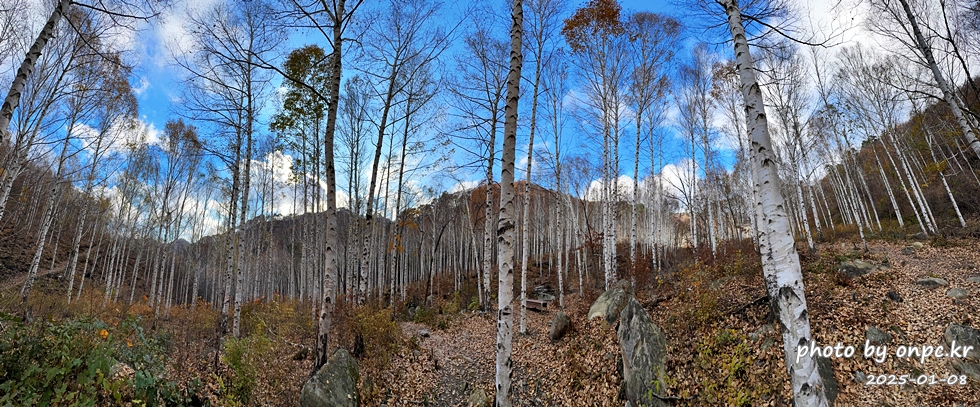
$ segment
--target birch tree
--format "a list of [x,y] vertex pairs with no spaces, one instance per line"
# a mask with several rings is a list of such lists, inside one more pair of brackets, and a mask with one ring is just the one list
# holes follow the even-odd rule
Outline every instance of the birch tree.
[[621,8],[615,0],[592,0],[563,22],[562,33],[571,49],[586,86],[586,105],[592,109],[590,120],[598,123],[598,132],[601,136],[603,148],[603,175],[601,183],[603,208],[603,264],[605,285],[607,289],[617,281],[616,258],[616,240],[619,163],[619,151],[621,103],[625,100],[623,92],[626,88],[627,64],[626,30],[620,16]]
[[529,16],[527,20],[529,35],[524,37],[534,61],[534,73],[531,79],[531,110],[529,122],[530,127],[527,151],[526,178],[523,203],[523,213],[521,261],[521,302],[520,333],[526,333],[527,266],[530,249],[530,205],[532,164],[534,160],[534,142],[537,125],[540,88],[542,77],[542,66],[550,61],[545,60],[550,52],[559,23],[559,19],[562,9],[562,4],[555,0],[531,0],[528,5]]
[[497,235],[500,267],[498,279],[497,333],[495,386],[497,407],[509,407],[513,404],[511,392],[512,369],[513,305],[513,276],[516,214],[514,200],[514,177],[516,138],[518,119],[518,107],[523,56],[522,48],[523,32],[523,15],[522,0],[514,0],[511,9],[512,25],[510,31],[510,66],[507,78],[507,84],[501,170],[501,195]]
[[828,406],[823,380],[818,371],[816,359],[807,354],[798,354],[798,346],[811,343],[812,339],[799,258],[791,231],[785,200],[781,194],[777,172],[762,94],[756,79],[755,64],[751,54],[743,25],[742,14],[736,1],[729,0],[716,3],[724,9],[733,42],[736,65],[739,74],[750,138],[753,165],[757,170],[755,184],[759,191],[760,199],[755,205],[761,209],[764,239],[760,239],[760,247],[763,258],[763,271],[770,300],[781,327],[786,364],[794,397],[794,403],[798,406]]

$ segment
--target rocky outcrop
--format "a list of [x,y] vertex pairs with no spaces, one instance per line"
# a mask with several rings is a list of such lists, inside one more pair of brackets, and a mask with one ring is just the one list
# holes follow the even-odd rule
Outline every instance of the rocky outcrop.
[[357,387],[359,376],[356,362],[346,350],[339,348],[321,369],[303,385],[300,397],[300,407],[358,407],[360,402]]
[[611,327],[620,316],[620,312],[626,305],[629,299],[632,298],[632,288],[627,280],[621,280],[603,293],[590,308],[588,314],[588,320],[600,315]]
[[973,348],[962,358],[951,358],[950,363],[957,372],[968,376],[975,380],[980,380],[980,330],[968,326],[956,324],[951,324],[945,331],[944,336],[948,345],[952,346],[953,340],[961,350],[968,346]]
[[566,334],[570,327],[571,322],[567,315],[563,311],[558,311],[553,319],[551,323],[551,327],[549,335],[550,340],[555,341],[559,340]]
[[620,322],[617,334],[621,347],[623,363],[623,374],[626,398],[635,406],[651,407],[668,405],[660,397],[665,391],[664,378],[665,374],[666,340],[658,326],[654,324],[650,317],[635,298],[629,297],[627,303],[620,313]]

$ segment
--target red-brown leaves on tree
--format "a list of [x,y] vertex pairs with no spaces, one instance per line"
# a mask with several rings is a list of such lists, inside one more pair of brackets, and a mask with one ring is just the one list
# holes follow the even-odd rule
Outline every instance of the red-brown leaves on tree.
[[625,33],[625,29],[620,18],[621,7],[616,0],[591,0],[587,5],[575,11],[573,15],[565,20],[561,32],[574,52],[580,52],[585,49],[586,44],[597,39],[604,40],[610,37],[614,37]]

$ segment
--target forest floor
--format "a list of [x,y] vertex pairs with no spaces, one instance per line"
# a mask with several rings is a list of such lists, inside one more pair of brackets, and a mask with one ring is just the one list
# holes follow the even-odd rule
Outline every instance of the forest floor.
[[[802,255],[813,336],[819,346],[842,344],[856,348],[855,356],[831,358],[839,390],[836,405],[946,406],[975,405],[980,401],[980,383],[969,378],[966,385],[946,385],[945,378],[954,373],[947,359],[927,358],[923,361],[895,357],[897,346],[945,345],[944,329],[953,322],[977,327],[980,284],[966,279],[980,276],[980,252],[975,238],[928,243],[911,253],[904,243],[872,242],[863,254],[850,243],[822,244],[816,252]],[[791,391],[785,368],[781,335],[769,319],[769,308],[755,266],[735,267],[730,261],[723,267],[693,266],[680,272],[691,275],[668,277],[657,290],[639,291],[637,297],[668,338],[667,395],[678,398],[671,405],[790,406]],[[514,335],[514,372],[515,404],[525,406],[620,406],[621,363],[614,327],[585,319],[590,303],[573,293],[567,294],[565,311],[573,321],[573,332],[555,343],[548,339],[549,323],[557,309],[528,313],[528,335]],[[418,346],[396,356],[377,383],[384,383],[365,404],[393,406],[409,405],[464,406],[475,388],[492,395],[495,340],[495,314],[464,313],[443,330],[412,322],[400,323],[404,336]],[[864,375],[933,375],[942,383],[930,385],[869,385],[855,381],[859,371]],[[883,364],[862,357],[867,330],[873,326],[894,336]],[[838,273],[839,262],[856,257],[880,267],[879,271],[851,280]],[[951,283],[949,287],[925,288],[915,283],[922,277],[940,277]],[[948,288],[967,288],[972,294],[962,301],[945,297]],[[429,331],[426,338],[419,334],[423,329]],[[515,312],[515,327],[520,319]]]
[[[819,345],[854,345],[857,355],[831,359],[840,392],[836,405],[847,406],[973,406],[980,402],[980,382],[969,378],[966,385],[869,385],[856,382],[857,374],[934,375],[939,381],[954,373],[946,359],[909,360],[893,356],[898,345],[945,345],[944,330],[952,323],[979,327],[980,285],[980,242],[975,238],[926,240],[922,249],[909,251],[906,241],[869,243],[870,251],[862,252],[851,243],[822,244],[812,253],[800,250],[813,337]],[[680,258],[669,259],[675,272],[637,278],[637,298],[667,338],[667,395],[675,406],[788,406],[791,393],[783,359],[782,338],[771,321],[757,261],[747,245],[721,247],[715,261],[709,252],[698,253],[703,262]],[[132,336],[114,327],[137,314],[148,336],[163,347],[167,379],[211,401],[211,405],[295,406],[311,367],[310,352],[315,334],[310,304],[278,299],[246,303],[242,313],[243,340],[217,343],[215,310],[203,303],[196,308],[180,307],[156,317],[144,298],[131,305],[118,303],[102,308],[102,294],[92,290],[70,307],[62,304],[63,288],[53,274],[40,279],[31,301],[37,323],[93,317],[105,322],[110,342],[117,336],[124,350]],[[362,401],[368,406],[464,406],[477,388],[493,397],[496,320],[495,312],[459,311],[467,300],[449,294],[434,296],[432,303],[409,314],[409,304],[399,304],[397,313],[370,308],[359,309],[339,303],[334,319],[333,345],[353,350],[360,364]],[[527,312],[528,334],[514,334],[513,377],[516,406],[621,406],[622,362],[614,328],[598,320],[585,320],[588,308],[601,291],[587,286],[580,297],[577,285],[566,288],[564,312],[572,319],[572,330],[558,342],[549,341],[549,324],[558,308],[555,301],[545,312]],[[873,326],[893,335],[887,359],[881,365],[861,356],[867,330]],[[883,268],[852,280],[837,272],[842,261],[858,258]],[[20,304],[15,285],[0,292],[0,313],[15,314]],[[915,283],[922,277],[942,277],[950,287],[924,288]],[[947,290],[954,287],[971,291],[963,301],[946,298]],[[521,314],[514,313],[515,332]]]

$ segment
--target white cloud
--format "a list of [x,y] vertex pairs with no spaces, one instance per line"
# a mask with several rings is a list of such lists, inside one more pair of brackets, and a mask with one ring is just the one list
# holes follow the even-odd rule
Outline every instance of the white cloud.
[[452,194],[472,189],[479,185],[479,181],[459,181],[447,190],[448,193]]
[[[660,176],[667,193],[677,196],[682,196],[682,190],[688,188],[692,176],[691,159],[683,159],[675,163],[667,164],[661,169]],[[694,169],[695,171],[700,167],[696,165]]]
[[150,82],[146,76],[141,76],[139,79],[139,85],[132,89],[137,96],[141,96],[148,90],[150,86]]
[[[618,191],[619,199],[623,200],[627,200],[631,199],[634,186],[634,181],[632,177],[625,175],[620,175],[616,181],[615,187],[611,181],[609,184],[609,190],[612,191],[614,187]],[[592,180],[586,189],[581,198],[590,201],[599,201],[602,197],[602,180]],[[638,186],[642,189],[644,184],[641,180]]]
[[158,55],[151,56],[158,67],[165,67],[173,62],[173,58],[182,56],[191,51],[196,40],[191,30],[190,16],[196,13],[200,13],[227,0],[177,0],[161,14],[150,41],[156,41]]

